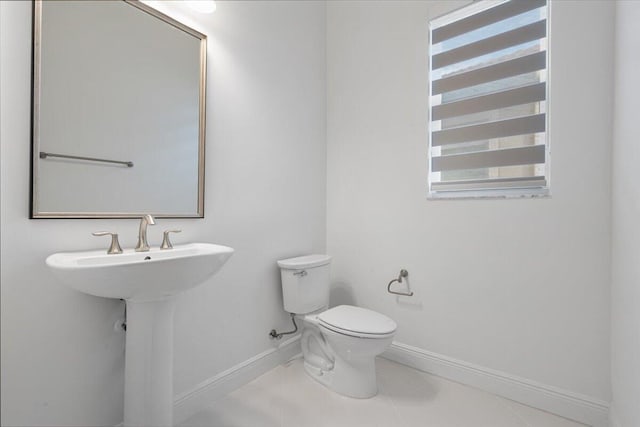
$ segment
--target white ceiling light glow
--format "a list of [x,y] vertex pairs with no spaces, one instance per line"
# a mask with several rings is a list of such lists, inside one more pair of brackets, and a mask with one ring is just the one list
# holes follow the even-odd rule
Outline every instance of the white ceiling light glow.
[[211,13],[215,12],[216,8],[216,4],[214,0],[184,0],[185,3],[192,9],[200,13]]

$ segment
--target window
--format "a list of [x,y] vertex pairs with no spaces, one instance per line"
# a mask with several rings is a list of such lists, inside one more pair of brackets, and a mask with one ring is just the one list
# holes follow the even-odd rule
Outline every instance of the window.
[[482,197],[510,197],[547,195],[549,190],[548,91],[548,63],[547,59],[548,9],[547,0],[482,0],[430,21],[430,71],[429,198]]

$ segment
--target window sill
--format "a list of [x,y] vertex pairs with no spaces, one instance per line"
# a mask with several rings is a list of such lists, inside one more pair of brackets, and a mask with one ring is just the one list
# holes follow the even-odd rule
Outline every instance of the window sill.
[[534,198],[548,198],[552,196],[549,188],[538,188],[536,189],[511,189],[489,190],[472,190],[450,191],[429,192],[427,196],[427,200],[467,199],[511,199]]

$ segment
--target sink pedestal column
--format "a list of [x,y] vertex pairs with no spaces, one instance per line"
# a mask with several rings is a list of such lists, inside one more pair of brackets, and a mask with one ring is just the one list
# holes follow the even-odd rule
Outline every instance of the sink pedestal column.
[[126,300],[127,318],[125,368],[124,427],[170,427],[173,423],[173,320],[175,302],[173,298],[154,301]]

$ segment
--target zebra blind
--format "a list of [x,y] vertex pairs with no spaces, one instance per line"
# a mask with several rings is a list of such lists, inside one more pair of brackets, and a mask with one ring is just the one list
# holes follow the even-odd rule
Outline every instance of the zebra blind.
[[541,195],[548,194],[548,177],[549,157],[547,127],[548,96],[547,77],[547,45],[548,11],[547,0],[482,0],[430,21],[430,79],[429,197],[480,197]]

